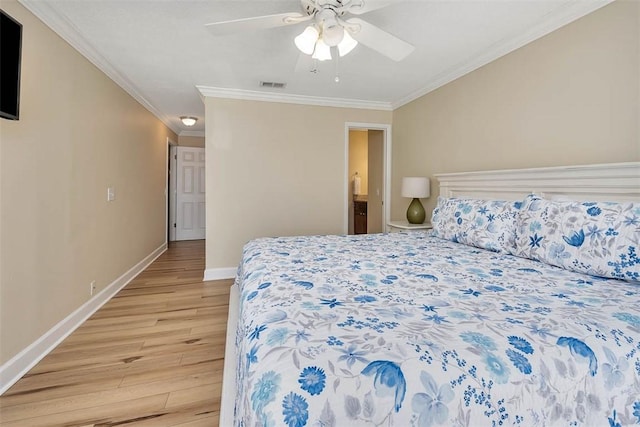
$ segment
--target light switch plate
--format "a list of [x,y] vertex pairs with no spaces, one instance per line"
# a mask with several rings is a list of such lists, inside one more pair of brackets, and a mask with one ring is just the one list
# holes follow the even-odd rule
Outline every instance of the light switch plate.
[[107,192],[107,201],[114,201],[115,199],[115,191],[114,187],[108,187]]

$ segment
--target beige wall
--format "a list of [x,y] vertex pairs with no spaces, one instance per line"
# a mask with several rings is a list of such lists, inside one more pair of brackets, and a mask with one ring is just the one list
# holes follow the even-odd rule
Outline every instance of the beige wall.
[[193,147],[204,148],[205,146],[205,139],[204,137],[182,136],[178,136],[178,145],[180,146]]
[[206,98],[207,223],[207,269],[234,267],[238,265],[243,245],[252,238],[263,236],[339,233],[344,233],[345,182],[346,167],[345,122],[390,123],[392,112],[311,106],[252,101]]
[[369,130],[368,133],[368,196],[367,227],[367,233],[382,233],[386,227],[383,223],[383,213],[384,175],[384,131],[378,130]]
[[353,176],[357,172],[361,179],[361,195],[367,195],[368,187],[368,131],[364,130],[349,130],[349,174],[350,186],[349,190],[351,197],[353,194],[353,185],[352,180]]
[[[1,240],[0,268],[0,362],[4,363],[30,344],[89,299],[89,283],[95,279],[99,291],[165,242],[165,188],[166,138],[178,139],[163,124],[84,58],[14,0],[2,0],[2,8],[23,24],[22,75],[20,121],[0,120],[0,219]],[[107,186],[116,187],[116,201],[106,203]]]
[[360,178],[361,186],[361,195],[366,195],[368,187],[368,133],[366,130],[349,130],[349,160],[348,183],[349,204],[348,213],[348,234],[354,234],[353,199],[353,190],[354,188],[353,179],[356,172]]
[[[392,193],[392,219],[402,219],[409,201],[400,197],[400,183],[403,176],[426,175],[447,172],[631,161],[640,160],[640,1],[617,1],[394,111],[393,118]],[[424,206],[431,212],[437,198],[437,182],[432,180],[432,195]]]

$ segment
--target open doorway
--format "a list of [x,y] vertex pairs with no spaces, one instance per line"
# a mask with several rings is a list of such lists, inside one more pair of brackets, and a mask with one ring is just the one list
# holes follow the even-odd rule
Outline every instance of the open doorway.
[[384,232],[386,228],[385,222],[389,214],[388,192],[390,175],[390,125],[383,125],[348,123],[346,131],[346,172],[345,193],[346,197],[345,216],[346,226],[344,231],[348,234],[367,234]]

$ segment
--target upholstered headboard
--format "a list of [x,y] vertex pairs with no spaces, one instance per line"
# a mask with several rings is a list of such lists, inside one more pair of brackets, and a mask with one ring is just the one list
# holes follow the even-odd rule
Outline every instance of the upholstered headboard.
[[528,194],[535,193],[551,199],[589,200],[594,201],[640,201],[640,161],[623,163],[520,169],[440,174],[434,175],[439,183],[440,195],[446,197],[469,197],[486,199],[521,200]]

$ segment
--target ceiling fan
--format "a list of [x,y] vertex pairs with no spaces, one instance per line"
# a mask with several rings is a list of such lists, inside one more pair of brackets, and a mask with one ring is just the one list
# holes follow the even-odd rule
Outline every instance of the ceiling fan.
[[302,12],[294,12],[269,15],[206,24],[207,29],[215,35],[225,35],[286,26],[311,21],[301,34],[294,39],[295,44],[301,52],[321,61],[332,59],[332,54],[342,56],[347,54],[360,43],[396,61],[401,61],[414,50],[414,46],[379,28],[357,17],[349,17],[349,15],[360,15],[389,5],[389,0],[378,1],[362,0],[301,0]]

